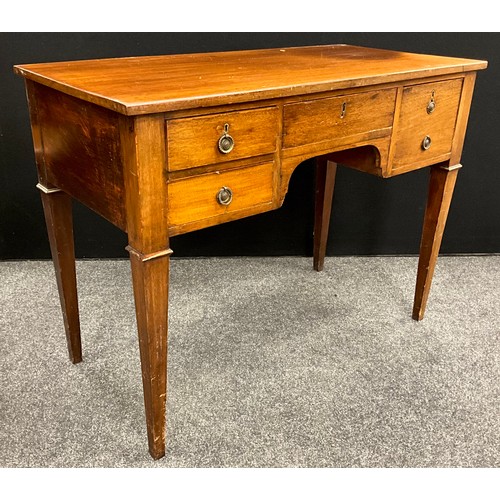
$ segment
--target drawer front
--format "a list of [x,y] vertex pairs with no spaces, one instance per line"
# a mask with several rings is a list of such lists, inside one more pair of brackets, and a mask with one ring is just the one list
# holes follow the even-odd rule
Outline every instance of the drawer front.
[[291,148],[326,141],[338,140],[343,141],[347,144],[352,141],[351,137],[361,134],[390,127],[392,126],[395,103],[396,89],[387,89],[379,91],[361,93],[289,104],[284,107],[284,148]]
[[[271,204],[273,197],[273,162],[255,166],[200,175],[169,182],[168,190],[168,214],[169,226],[176,226],[246,210],[266,204]],[[220,202],[227,202],[230,195],[231,199],[227,205]]]
[[432,164],[433,160],[450,153],[452,144],[462,87],[462,79],[452,80],[404,87],[398,125],[395,135],[395,149],[393,163],[393,169],[402,168],[407,165],[416,164]]
[[[168,170],[173,171],[218,163],[272,153],[276,151],[279,126],[279,116],[277,106],[264,108],[169,120],[167,122],[167,138]],[[219,146],[220,139],[229,138],[223,144]]]

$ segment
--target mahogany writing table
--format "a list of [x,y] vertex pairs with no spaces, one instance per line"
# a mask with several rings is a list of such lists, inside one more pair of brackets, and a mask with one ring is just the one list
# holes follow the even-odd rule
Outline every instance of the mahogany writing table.
[[73,197],[128,233],[142,372],[149,450],[154,459],[165,454],[165,423],[169,260],[171,253],[169,237],[279,208],[283,202],[293,170],[306,159],[317,157],[314,238],[314,268],[319,271],[323,268],[337,162],[380,177],[389,177],[430,166],[429,194],[424,221],[412,318],[422,320],[458,170],[477,70],[486,69],[486,61],[414,54],[340,45],[18,65],[14,70],[25,77],[40,189],[61,302],[70,357],[74,364],[82,360],[75,269],[71,203]]

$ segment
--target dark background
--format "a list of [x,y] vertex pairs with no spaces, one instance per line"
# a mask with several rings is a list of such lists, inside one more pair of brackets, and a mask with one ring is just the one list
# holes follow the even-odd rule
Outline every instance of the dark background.
[[[50,256],[41,205],[35,185],[37,180],[23,79],[11,72],[14,64],[125,56],[216,51],[320,44],[343,43],[406,51],[489,60],[488,70],[479,72],[462,159],[464,167],[460,172],[442,247],[442,253],[500,253],[500,211],[499,207],[500,167],[496,162],[500,155],[500,129],[498,123],[500,96],[500,34],[496,33],[2,33],[0,41],[0,259],[44,259]],[[420,233],[427,192],[428,169],[385,180],[340,167],[337,178],[328,251],[330,255],[418,254]],[[310,255],[312,250],[313,186],[313,163],[306,161],[295,170],[283,208],[279,210],[173,238],[170,244],[176,256],[255,255]],[[76,253],[79,258],[125,257],[126,235],[75,201],[74,205]]]

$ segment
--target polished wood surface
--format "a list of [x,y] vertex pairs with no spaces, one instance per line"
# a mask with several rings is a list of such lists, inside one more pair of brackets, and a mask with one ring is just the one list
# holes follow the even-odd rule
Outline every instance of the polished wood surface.
[[[38,64],[15,66],[15,71],[25,77],[40,186],[63,311],[71,360],[81,360],[70,200],[77,199],[128,233],[128,237],[141,361],[146,420],[150,454],[157,459],[165,454],[165,427],[170,240],[172,236],[279,208],[283,204],[294,169],[305,160],[318,157],[315,200],[313,265],[317,271],[323,269],[337,164],[382,177],[390,177],[430,166],[431,176],[420,251],[413,315],[418,320],[423,318],[458,170],[477,71],[486,67],[486,62],[340,45]],[[224,153],[218,141],[229,134],[235,146]]]
[[483,69],[487,66],[485,61],[417,54],[345,45],[299,47],[211,53],[124,58],[17,65],[16,70],[25,77],[66,93],[128,115],[143,114],[299,95],[385,83]]
[[123,230],[127,227],[124,200],[123,166],[120,152],[119,115],[101,107],[74,98],[34,82],[27,80],[27,88],[29,97],[37,116],[37,132],[40,136],[40,155],[39,170],[42,176],[44,185],[55,185]]

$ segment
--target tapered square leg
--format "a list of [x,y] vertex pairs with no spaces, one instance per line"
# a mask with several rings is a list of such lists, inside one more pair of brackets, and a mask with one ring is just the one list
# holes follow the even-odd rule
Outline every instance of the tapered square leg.
[[120,117],[120,129],[122,152],[125,163],[124,176],[126,191],[127,228],[134,294],[139,342],[148,440],[150,454],[155,460],[165,455],[166,416],[167,352],[168,301],[169,262],[170,256],[167,216],[167,186],[165,175],[167,163],[165,145],[165,117],[161,114],[149,116],[127,117]]
[[78,304],[73,232],[71,197],[56,188],[48,188],[39,184],[44,212],[60,300],[67,341],[70,360],[74,363],[82,361],[82,354]]
[[427,205],[424,218],[424,222],[421,242],[413,311],[412,319],[419,320],[423,319],[439,251],[450,206],[460,164],[450,167],[432,167],[430,171],[430,178]]
[[317,158],[316,171],[315,209],[314,231],[313,264],[315,271],[323,271],[329,228],[331,211],[337,166],[337,164],[328,160],[323,157]]
[[139,341],[148,441],[150,454],[156,459],[163,457],[165,453],[165,421],[167,370],[167,337],[168,315],[168,286],[170,250],[146,257],[128,246],[130,256]]

